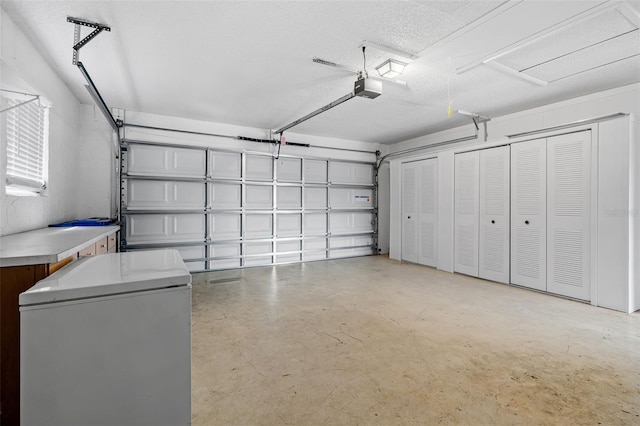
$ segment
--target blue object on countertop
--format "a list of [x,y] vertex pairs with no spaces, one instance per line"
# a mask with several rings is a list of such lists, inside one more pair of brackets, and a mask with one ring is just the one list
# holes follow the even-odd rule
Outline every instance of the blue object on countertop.
[[86,219],[74,220],[60,223],[56,224],[50,224],[49,227],[62,227],[85,226],[108,226],[113,225],[117,222],[113,219],[107,218],[88,218]]

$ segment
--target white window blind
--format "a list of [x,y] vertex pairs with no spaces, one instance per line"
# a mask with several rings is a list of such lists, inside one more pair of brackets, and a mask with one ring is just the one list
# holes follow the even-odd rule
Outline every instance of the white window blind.
[[[38,193],[46,187],[45,164],[45,155],[46,131],[48,116],[48,108],[42,106],[37,102],[31,102],[6,111],[7,161],[7,185],[22,188],[27,188]],[[8,106],[12,107],[24,101],[8,99]]]

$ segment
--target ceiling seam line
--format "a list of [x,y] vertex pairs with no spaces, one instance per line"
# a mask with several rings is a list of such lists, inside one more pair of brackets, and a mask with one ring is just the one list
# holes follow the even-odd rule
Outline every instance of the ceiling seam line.
[[[582,22],[605,13],[610,10],[613,10],[620,6],[611,6],[605,7],[608,0],[562,20],[554,24],[537,31],[530,35],[507,45],[497,50],[481,59],[471,62],[461,66],[456,69],[457,73],[462,73],[467,71],[480,65],[495,61],[502,57],[511,53],[522,49],[532,44],[549,37],[555,33],[565,31],[569,28]],[[593,9],[605,9],[596,14]]]
[[564,76],[554,80],[549,81],[549,83],[551,83],[570,77],[577,75],[606,66],[623,61],[629,59],[639,56],[640,56],[640,53],[626,57],[603,64],[584,70],[571,74]]
[[606,42],[631,33],[640,30],[640,28],[635,28],[635,29],[628,31],[595,43],[573,51],[542,62],[519,70],[519,72],[522,72],[556,60],[590,48]]

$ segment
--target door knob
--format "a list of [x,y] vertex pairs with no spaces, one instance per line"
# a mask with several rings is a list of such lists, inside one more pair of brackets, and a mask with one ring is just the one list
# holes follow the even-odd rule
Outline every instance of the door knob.
[[491,220],[491,223],[494,224],[495,224],[495,220]]
[[525,220],[525,224],[528,225],[529,223],[529,221],[527,220]]
[[408,219],[411,219],[411,216],[408,216]]

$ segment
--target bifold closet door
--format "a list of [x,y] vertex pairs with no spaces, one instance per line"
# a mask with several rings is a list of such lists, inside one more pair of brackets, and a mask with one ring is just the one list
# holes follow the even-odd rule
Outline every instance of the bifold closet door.
[[418,258],[417,219],[417,196],[416,196],[418,180],[418,168],[414,161],[409,163],[402,163],[401,170],[402,198],[401,203],[402,219],[401,224],[402,228],[401,232],[402,236],[401,259],[407,261],[417,263]]
[[503,283],[509,283],[510,211],[509,201],[510,197],[510,146],[504,146],[480,151],[480,194],[479,209],[480,213],[479,220],[479,277]]
[[419,233],[418,252],[418,263],[423,265],[437,267],[437,163],[437,159],[433,158],[416,162],[419,171],[418,176],[418,203],[419,207],[418,228]]
[[546,139],[542,139],[511,144],[511,283],[539,290],[546,290],[546,235],[547,231],[546,216],[546,197],[547,193],[546,182]]
[[455,180],[454,184],[455,200],[455,213],[454,271],[473,276],[478,276],[479,272],[478,255],[478,231],[479,209],[479,151],[455,154]]
[[584,300],[590,300],[590,216],[591,136],[590,132],[580,132],[549,138],[547,140],[547,201],[547,291],[554,293]]

